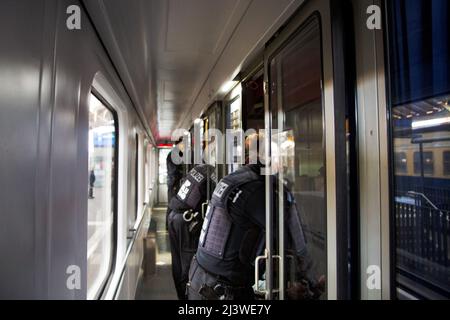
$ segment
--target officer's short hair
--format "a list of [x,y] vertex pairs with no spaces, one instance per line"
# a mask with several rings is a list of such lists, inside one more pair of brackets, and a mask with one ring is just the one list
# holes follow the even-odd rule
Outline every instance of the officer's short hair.
[[175,140],[174,145],[179,145],[182,141],[183,143],[183,138],[181,137],[176,141]]

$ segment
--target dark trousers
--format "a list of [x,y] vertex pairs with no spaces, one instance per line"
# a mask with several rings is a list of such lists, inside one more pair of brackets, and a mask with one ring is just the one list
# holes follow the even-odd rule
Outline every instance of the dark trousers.
[[168,230],[169,216],[170,212],[171,214],[170,202],[173,197],[178,193],[179,187],[179,183],[174,183],[176,184],[168,184],[168,207],[166,213],[166,230]]
[[192,259],[197,249],[199,235],[192,235],[188,229],[188,225],[184,220],[182,214],[172,211],[168,217],[170,245],[172,258],[172,273],[178,297],[181,300],[187,300],[186,289],[186,285],[188,281],[189,268]]

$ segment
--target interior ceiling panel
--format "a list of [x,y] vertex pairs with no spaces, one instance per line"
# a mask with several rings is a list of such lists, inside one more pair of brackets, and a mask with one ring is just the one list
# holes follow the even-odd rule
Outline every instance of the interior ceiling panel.
[[239,1],[237,0],[218,1],[204,0],[191,1],[181,0],[168,0],[168,24],[166,36],[166,52],[170,53],[187,52],[197,53],[203,55],[212,55],[216,53],[221,40],[235,10]]
[[[112,0],[85,0],[83,2],[130,95],[131,100],[137,107],[157,142],[161,142],[170,139],[172,131],[188,117],[201,91],[207,90],[206,82],[232,39],[248,11],[252,4],[258,3],[263,11],[266,3],[270,3],[269,9],[273,10],[274,4],[280,12],[273,12],[273,19],[277,18],[289,4],[300,1],[292,0]],[[257,42],[261,34],[265,34],[266,30],[254,30],[249,41]],[[267,21],[267,27],[273,26],[274,21]]]

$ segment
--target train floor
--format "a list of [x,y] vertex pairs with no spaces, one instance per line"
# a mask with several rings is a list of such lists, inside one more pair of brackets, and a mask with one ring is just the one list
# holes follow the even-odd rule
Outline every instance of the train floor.
[[160,206],[153,209],[152,216],[152,223],[150,228],[150,232],[156,232],[156,268],[154,274],[142,277],[138,285],[136,293],[136,300],[177,300],[176,292],[173,281],[171,267],[171,259],[169,235],[166,229],[166,207]]

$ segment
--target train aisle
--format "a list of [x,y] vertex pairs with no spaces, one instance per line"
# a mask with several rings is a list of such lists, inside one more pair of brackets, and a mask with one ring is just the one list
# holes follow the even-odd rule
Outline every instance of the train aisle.
[[166,207],[159,206],[153,209],[152,220],[149,233],[155,233],[156,239],[156,268],[153,275],[144,275],[138,285],[136,293],[136,300],[177,300],[177,296],[172,277],[171,266],[171,258],[169,236],[165,228],[166,211]]

